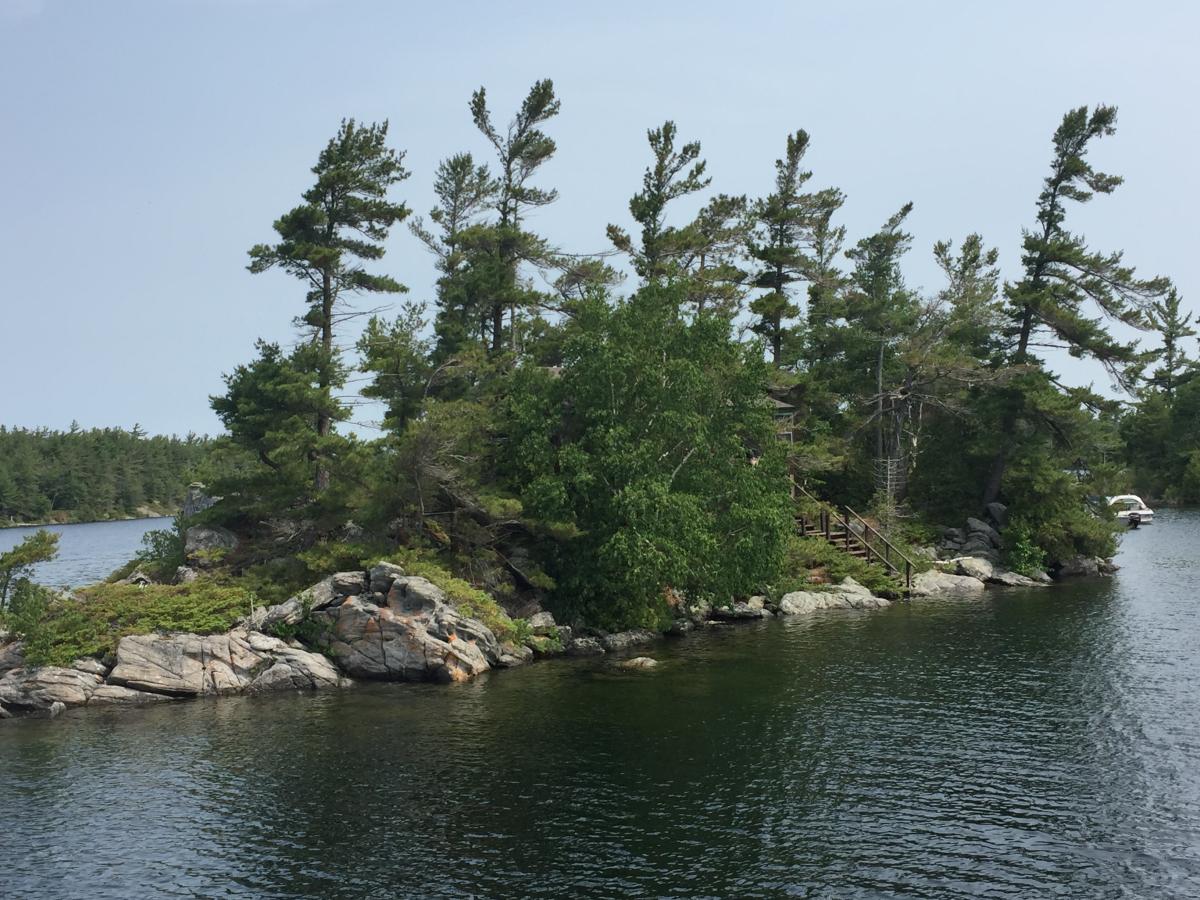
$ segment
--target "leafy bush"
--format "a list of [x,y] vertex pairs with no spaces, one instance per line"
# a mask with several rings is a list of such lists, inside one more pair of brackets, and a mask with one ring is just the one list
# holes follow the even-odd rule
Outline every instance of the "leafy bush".
[[1036,542],[1034,532],[1026,521],[1015,521],[1005,530],[1005,541],[1007,545],[1006,558],[1008,566],[1011,570],[1027,576],[1033,576],[1044,571],[1046,564],[1046,553]]
[[114,651],[121,637],[132,634],[146,634],[161,630],[210,634],[228,631],[256,602],[255,596],[242,588],[206,581],[198,581],[188,585],[152,585],[148,586],[101,584],[79,590],[74,597],[43,592],[28,599],[29,606],[9,618],[13,627],[25,639],[26,657],[33,665],[69,665],[79,657],[100,657]]

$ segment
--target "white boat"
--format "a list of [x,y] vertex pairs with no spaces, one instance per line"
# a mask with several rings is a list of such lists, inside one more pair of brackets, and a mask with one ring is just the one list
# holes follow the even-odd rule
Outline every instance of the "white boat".
[[1154,513],[1139,496],[1128,494],[1130,495],[1120,495],[1108,498],[1108,506],[1117,508],[1115,515],[1118,520],[1128,521],[1132,515],[1136,515],[1142,524],[1152,521]]

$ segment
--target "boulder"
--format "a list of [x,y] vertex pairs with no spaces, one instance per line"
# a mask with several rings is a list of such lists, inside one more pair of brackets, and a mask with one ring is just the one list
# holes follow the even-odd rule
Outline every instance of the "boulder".
[[969,576],[986,582],[992,577],[995,567],[992,561],[986,558],[970,556],[963,556],[948,561],[956,566],[956,574]]
[[341,669],[352,676],[376,679],[406,680],[463,681],[482,673],[500,662],[502,654],[499,643],[492,632],[480,622],[463,616],[447,603],[445,594],[426,579],[413,576],[395,577],[382,607],[361,596],[351,596],[339,605],[315,614],[327,626],[323,642]]
[[870,591],[850,578],[846,578],[842,584],[831,590],[795,591],[784,595],[779,602],[780,616],[791,616],[804,615],[818,610],[833,609],[876,609],[888,607],[891,602],[884,598],[874,596]]
[[187,566],[180,566],[176,569],[173,580],[175,584],[188,584],[193,582],[198,578],[198,574],[195,569]]
[[534,651],[526,646],[507,642],[501,645],[501,653],[498,665],[505,668],[511,668],[526,664],[534,658]]
[[968,596],[977,595],[984,590],[984,582],[971,576],[945,573],[930,569],[913,577],[911,591],[912,595],[920,597],[941,596]]
[[968,540],[975,535],[981,535],[986,541],[990,545],[997,548],[1001,546],[1001,539],[999,533],[992,526],[977,518],[972,517],[967,519],[967,529]]
[[49,710],[54,703],[60,703],[66,706],[84,706],[102,681],[101,676],[66,668],[47,666],[13,669],[0,678],[0,704],[11,710]]
[[372,567],[368,573],[370,590],[372,592],[386,595],[397,578],[405,576],[405,570],[399,565],[388,562],[381,562]]
[[1006,526],[1008,517],[1008,511],[1006,506],[998,502],[992,502],[985,505],[985,513],[997,529],[1002,529]]
[[1076,556],[1061,562],[1056,573],[1058,577],[1094,577],[1100,575],[1100,567],[1095,557]]
[[81,658],[74,661],[72,668],[78,671],[103,677],[107,674],[108,668],[100,660],[93,658]]
[[852,576],[846,576],[837,588],[838,593],[876,599],[870,590],[858,582]]
[[25,665],[24,652],[24,643],[20,641],[11,641],[0,646],[0,676],[13,669],[20,668]]
[[294,626],[304,619],[307,613],[305,606],[299,597],[292,597],[282,603],[267,608],[257,607],[246,623],[248,627],[256,631],[271,632],[281,625]]
[[337,603],[343,598],[335,589],[332,577],[327,577],[295,596],[305,608],[312,611],[324,609]]
[[658,666],[658,661],[652,658],[643,656],[622,661],[619,665],[623,669],[640,670],[648,669]]
[[204,555],[230,551],[237,546],[237,538],[230,530],[218,526],[193,526],[186,529],[184,535],[184,554],[189,561],[194,560],[203,561]]
[[974,539],[968,541],[958,549],[956,556],[963,556],[986,560],[994,564],[999,562],[1000,558],[999,552],[981,536],[974,536]]
[[170,634],[133,635],[122,638],[117,648],[117,663],[109,677],[109,683],[134,689],[177,696],[195,696],[238,692],[247,686],[263,662],[263,657],[251,650],[244,640],[230,639],[235,632],[220,635]]
[[123,585],[132,585],[145,586],[154,583],[150,576],[145,573],[140,569],[136,569],[133,573],[126,577],[117,581],[116,584]]
[[601,638],[601,643],[605,650],[611,652],[620,651],[635,646],[653,642],[660,636],[656,633],[642,628],[613,634],[608,634]]
[[941,529],[941,535],[943,542],[962,544],[966,539],[966,534],[963,529],[946,527]]
[[593,637],[579,637],[572,640],[566,648],[567,654],[571,656],[582,656],[603,655],[605,652],[604,648],[599,640]]
[[749,598],[746,602],[747,607],[753,610],[763,610],[766,606],[766,596],[757,595]]
[[541,611],[529,617],[527,621],[534,635],[547,636],[553,634],[557,626],[553,615],[547,611]]
[[291,647],[282,647],[270,651],[274,662],[256,676],[246,688],[251,692],[260,692],[285,689],[317,689],[339,687],[342,683],[342,678],[329,659],[322,655]]
[[152,693],[180,697],[235,693],[248,689],[255,691],[288,688],[322,688],[339,686],[340,676],[329,661],[321,655],[290,646],[278,638],[239,628],[226,634],[203,636],[187,634],[126,636],[118,644],[117,663],[108,678],[109,684]]
[[[329,577],[330,588],[335,596],[351,596],[366,592],[368,587],[368,575],[361,571],[352,571],[350,572],[339,572]],[[387,589],[383,589],[379,593],[385,593]]]

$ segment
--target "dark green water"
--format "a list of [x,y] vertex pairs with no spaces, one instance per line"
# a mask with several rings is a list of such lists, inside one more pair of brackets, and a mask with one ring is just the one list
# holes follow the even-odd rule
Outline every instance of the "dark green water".
[[0,726],[0,896],[25,898],[236,897],[384,898],[405,896],[1198,897],[1200,888],[1200,513],[1166,511],[1159,522],[1127,536],[1119,577],[1035,592],[990,592],[983,601],[923,602],[867,614],[831,613],[696,636],[654,649],[664,665],[652,672],[622,674],[604,662],[556,662],[490,675],[465,687],[367,686],[339,694],[221,700],[130,711],[79,711],[59,721],[13,721]]

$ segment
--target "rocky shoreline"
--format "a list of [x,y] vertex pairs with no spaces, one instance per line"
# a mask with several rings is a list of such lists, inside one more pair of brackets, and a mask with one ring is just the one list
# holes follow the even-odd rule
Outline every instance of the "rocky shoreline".
[[[26,666],[20,641],[0,645],[0,719],[32,714],[56,716],[68,708],[108,705],[136,705],[202,697],[290,690],[322,690],[347,687],[355,680],[462,682],[491,669],[521,666],[538,657],[561,655],[578,657],[620,653],[696,629],[832,609],[883,609],[898,601],[878,596],[850,578],[831,588],[787,592],[775,603],[760,595],[722,607],[680,604],[667,635],[643,629],[610,634],[589,629],[578,632],[557,623],[548,611],[530,617],[525,642],[502,641],[480,621],[461,614],[438,586],[391,563],[381,563],[370,570],[336,573],[277,606],[259,608],[228,633],[207,635],[180,633],[123,636],[109,659],[77,659],[71,667]],[[949,571],[932,569],[913,578],[913,598],[944,596],[972,597],[990,585],[1043,586],[1051,579],[1033,579],[1000,569],[988,559],[966,556],[943,563]],[[1105,574],[1106,561],[1094,560],[1071,574]],[[655,661],[640,656],[634,668],[650,668]]]

